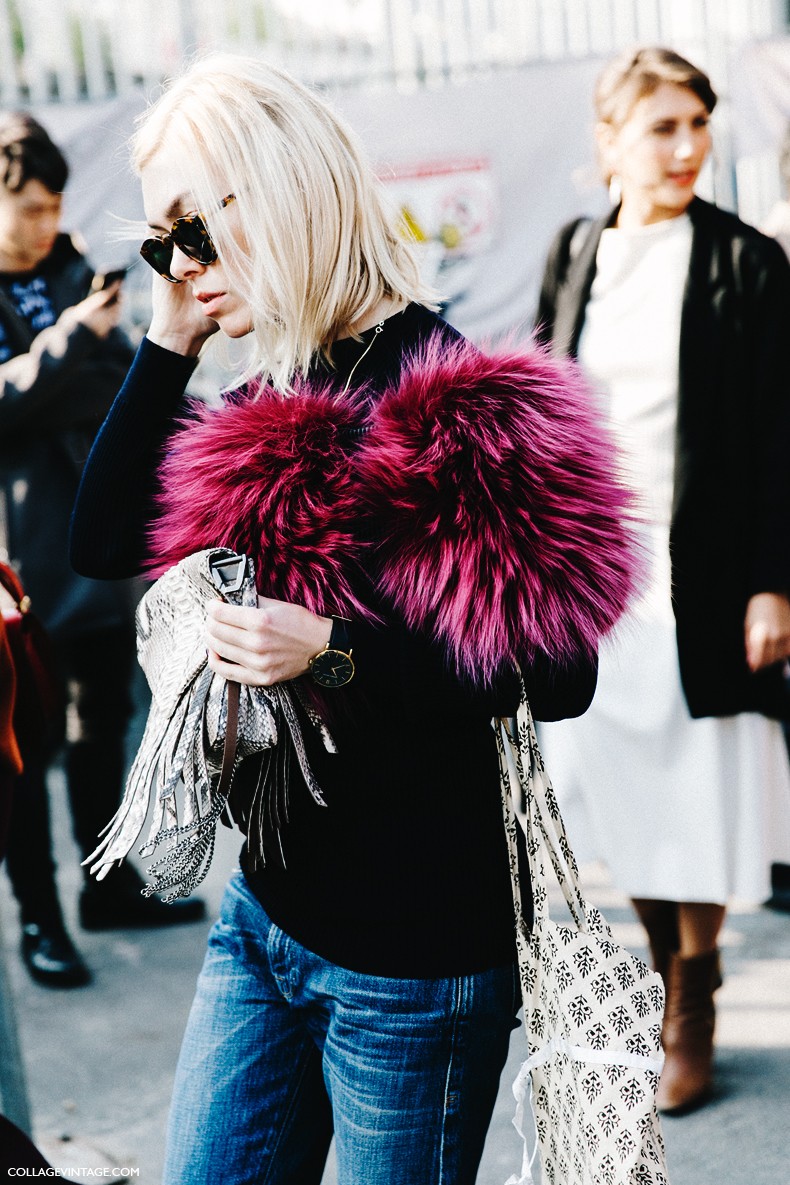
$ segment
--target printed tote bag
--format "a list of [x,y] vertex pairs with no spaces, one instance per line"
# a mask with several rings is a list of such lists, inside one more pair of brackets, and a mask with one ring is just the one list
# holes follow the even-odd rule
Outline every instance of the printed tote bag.
[[[516,720],[497,721],[503,804],[515,905],[520,976],[529,1053],[513,1086],[517,1106],[514,1124],[525,1142],[521,1174],[511,1176],[506,1185],[529,1185],[538,1148],[545,1185],[669,1185],[655,1096],[663,1061],[660,1038],[665,993],[661,977],[616,942],[605,919],[581,894],[577,867],[552,788],[545,772],[528,703],[524,694]],[[519,824],[512,804],[517,793],[526,803],[525,832],[534,903],[534,921],[530,931],[524,922],[521,901],[516,840]],[[551,867],[570,911],[572,924],[555,923],[549,916],[547,876]],[[524,1123],[531,1105],[537,1139],[531,1156]]]

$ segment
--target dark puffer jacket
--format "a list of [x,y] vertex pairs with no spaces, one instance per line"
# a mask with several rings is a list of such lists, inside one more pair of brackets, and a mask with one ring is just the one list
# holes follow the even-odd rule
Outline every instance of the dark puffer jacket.
[[0,302],[0,319],[15,356],[0,365],[0,553],[15,565],[40,617],[55,639],[118,626],[129,619],[129,587],[86,579],[73,571],[68,558],[69,521],[83,465],[94,437],[113,400],[134,354],[126,335],[116,329],[103,341],[85,326],[60,315],[88,295],[94,271],[68,235],[61,234],[45,264],[36,273],[45,277],[57,322],[36,336],[3,293]]

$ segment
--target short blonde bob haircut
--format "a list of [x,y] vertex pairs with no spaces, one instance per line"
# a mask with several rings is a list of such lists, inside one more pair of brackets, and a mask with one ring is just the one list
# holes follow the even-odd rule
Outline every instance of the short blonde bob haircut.
[[[296,373],[306,373],[316,352],[323,349],[329,357],[332,343],[369,315],[384,297],[433,305],[435,292],[422,283],[413,251],[396,230],[396,213],[389,210],[380,185],[354,134],[326,103],[284,71],[251,57],[223,54],[202,58],[169,83],[160,98],[141,118],[132,143],[132,160],[139,174],[160,151],[172,158],[179,182],[185,181],[196,209],[201,211],[231,284],[251,308],[252,355],[244,377],[256,374],[287,392]],[[236,200],[226,213],[219,208],[221,200],[232,192]]]
[[[642,47],[624,51],[607,64],[598,79],[594,94],[594,104],[597,121],[618,129],[626,122],[637,103],[642,99],[652,94],[665,82],[691,90],[701,101],[710,115],[717,104],[717,96],[706,74],[674,51],[663,47]],[[611,176],[605,176],[605,181],[609,181]]]

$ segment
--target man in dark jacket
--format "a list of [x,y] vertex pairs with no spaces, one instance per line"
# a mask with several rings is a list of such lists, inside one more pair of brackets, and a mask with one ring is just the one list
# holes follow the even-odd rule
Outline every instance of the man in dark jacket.
[[[85,858],[120,801],[124,768],[124,739],[131,710],[129,689],[134,653],[131,592],[126,585],[88,580],[73,573],[68,561],[68,523],[82,468],[94,436],[133,358],[130,344],[120,328],[119,282],[92,293],[93,271],[72,239],[59,231],[61,203],[68,172],[66,160],[41,125],[25,113],[0,118],[0,555],[12,561],[54,642],[66,693],[64,726],[49,751],[27,758],[12,816],[7,866],[21,910],[23,959],[33,977],[52,986],[75,986],[87,982],[90,974],[65,930],[56,887],[45,776],[61,742],[65,737],[65,770],[75,837]],[[80,921],[88,929],[181,922],[203,916],[202,902],[189,901],[170,906],[140,896],[141,880],[126,866],[99,884],[87,881],[80,895]]]

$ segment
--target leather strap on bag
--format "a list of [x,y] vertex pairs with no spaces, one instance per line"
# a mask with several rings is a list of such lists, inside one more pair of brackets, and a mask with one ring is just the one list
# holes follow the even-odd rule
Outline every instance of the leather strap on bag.
[[240,683],[228,680],[226,693],[227,715],[220,779],[217,789],[217,794],[220,799],[226,797],[229,793],[234,772],[238,738],[238,731],[240,700]]

